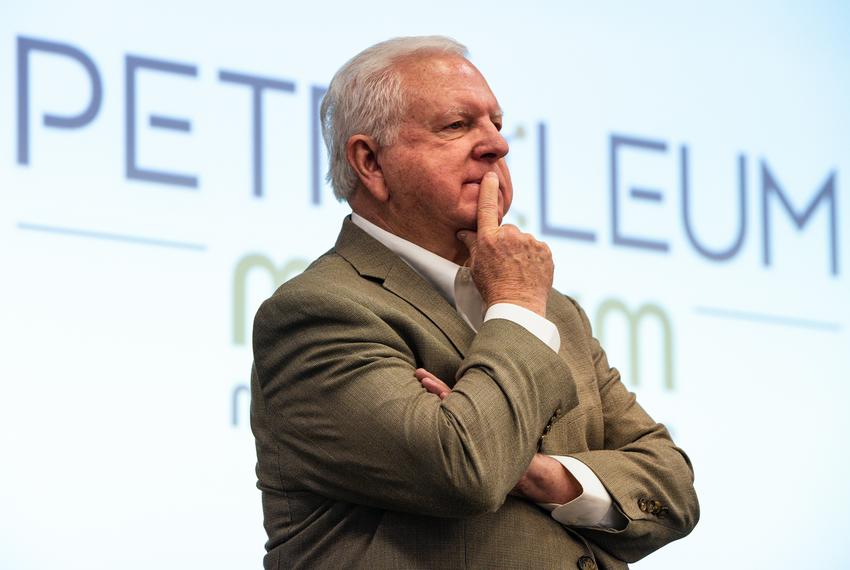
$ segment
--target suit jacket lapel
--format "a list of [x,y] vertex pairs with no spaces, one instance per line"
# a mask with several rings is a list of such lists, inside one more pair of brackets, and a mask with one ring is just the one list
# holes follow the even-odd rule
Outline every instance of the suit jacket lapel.
[[438,293],[436,289],[400,258],[357,226],[346,216],[335,246],[336,252],[344,258],[364,277],[381,281],[384,288],[403,299],[434,323],[447,337],[459,353],[463,357],[475,334],[455,309]]

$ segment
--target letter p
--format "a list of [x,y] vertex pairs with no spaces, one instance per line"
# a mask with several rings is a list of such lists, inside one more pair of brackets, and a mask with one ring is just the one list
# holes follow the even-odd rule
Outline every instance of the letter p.
[[63,116],[47,113],[43,114],[43,124],[48,127],[69,129],[82,127],[91,122],[98,113],[102,100],[102,82],[94,62],[83,51],[70,45],[32,38],[19,36],[17,40],[17,163],[22,164],[29,164],[29,151],[30,119],[29,114],[30,54],[33,50],[65,56],[78,62],[88,74],[92,88],[91,97],[87,106],[82,112],[73,116]]

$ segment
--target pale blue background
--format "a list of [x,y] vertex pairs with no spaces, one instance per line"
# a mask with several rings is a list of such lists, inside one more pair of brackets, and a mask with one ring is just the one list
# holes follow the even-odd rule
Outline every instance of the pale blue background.
[[[850,169],[850,10],[846,2],[485,2],[371,3],[47,2],[5,2],[0,9],[0,549],[1,568],[259,568],[264,538],[245,394],[251,348],[234,337],[233,276],[238,261],[258,253],[277,263],[311,259],[331,246],[345,211],[323,185],[320,205],[311,202],[311,87],[326,85],[335,70],[358,50],[390,36],[441,33],[464,41],[505,109],[516,198],[510,219],[547,240],[556,255],[556,285],[579,298],[599,329],[598,308],[613,298],[635,309],[648,302],[660,305],[671,321],[674,389],[662,387],[660,327],[648,320],[640,328],[640,385],[634,386],[624,318],[612,315],[603,340],[611,358],[652,415],[669,425],[694,462],[703,518],[693,534],[635,565],[639,568],[836,568],[849,566],[847,405],[850,394],[850,200],[845,183]],[[73,45],[93,59],[103,82],[103,106],[85,129],[61,130],[42,126],[42,114],[74,115],[87,105],[91,85],[78,62],[40,53],[30,57],[30,164],[16,160],[16,39],[19,35]],[[125,178],[125,58],[128,54],[195,65],[197,78],[141,71],[137,83],[138,157],[142,165],[199,176],[197,190]],[[838,229],[838,275],[830,274],[826,203],[799,232],[775,199],[771,203],[773,264],[762,264],[761,163],[765,162],[799,212],[834,174]],[[680,145],[688,145],[694,228],[701,242],[717,250],[730,244],[737,228],[737,156],[746,157],[747,230],[739,254],[723,264],[705,259],[689,243],[680,212]],[[249,89],[218,80],[221,69],[291,80],[295,92],[264,94],[264,196],[252,196]],[[669,242],[667,254],[612,243],[609,142],[612,133],[665,143],[667,152],[623,151],[620,161],[621,232]],[[538,124],[548,129],[549,224],[595,231],[596,243],[541,235]],[[272,289],[268,276],[257,270],[248,277],[248,318]],[[149,127],[150,113],[190,120],[190,134]],[[629,197],[630,186],[660,189],[663,200],[655,204]]]

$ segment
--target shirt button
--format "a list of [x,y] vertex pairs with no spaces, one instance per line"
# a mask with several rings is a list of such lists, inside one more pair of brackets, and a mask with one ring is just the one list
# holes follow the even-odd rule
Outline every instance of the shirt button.
[[583,556],[577,560],[577,565],[580,570],[597,570],[597,566],[594,560],[589,556]]
[[644,497],[640,497],[638,501],[638,505],[639,509],[643,512],[648,512],[649,508],[648,500]]

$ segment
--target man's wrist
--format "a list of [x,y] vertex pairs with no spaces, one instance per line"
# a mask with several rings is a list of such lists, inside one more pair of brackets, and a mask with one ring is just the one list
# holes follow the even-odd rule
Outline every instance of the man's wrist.
[[547,304],[546,300],[540,301],[541,300],[522,298],[508,297],[491,300],[487,302],[487,309],[499,304],[509,304],[521,307],[535,313],[540,316],[545,318]]
[[528,468],[518,482],[514,489],[517,494],[531,501],[538,503],[546,503],[563,504],[571,501],[582,494],[583,490],[577,479],[560,462],[549,456],[536,453]]
[[555,352],[560,352],[560,335],[556,325],[544,317],[524,307],[508,303],[498,303],[489,307],[484,317],[484,321],[498,318],[508,320],[521,326],[531,333]]

